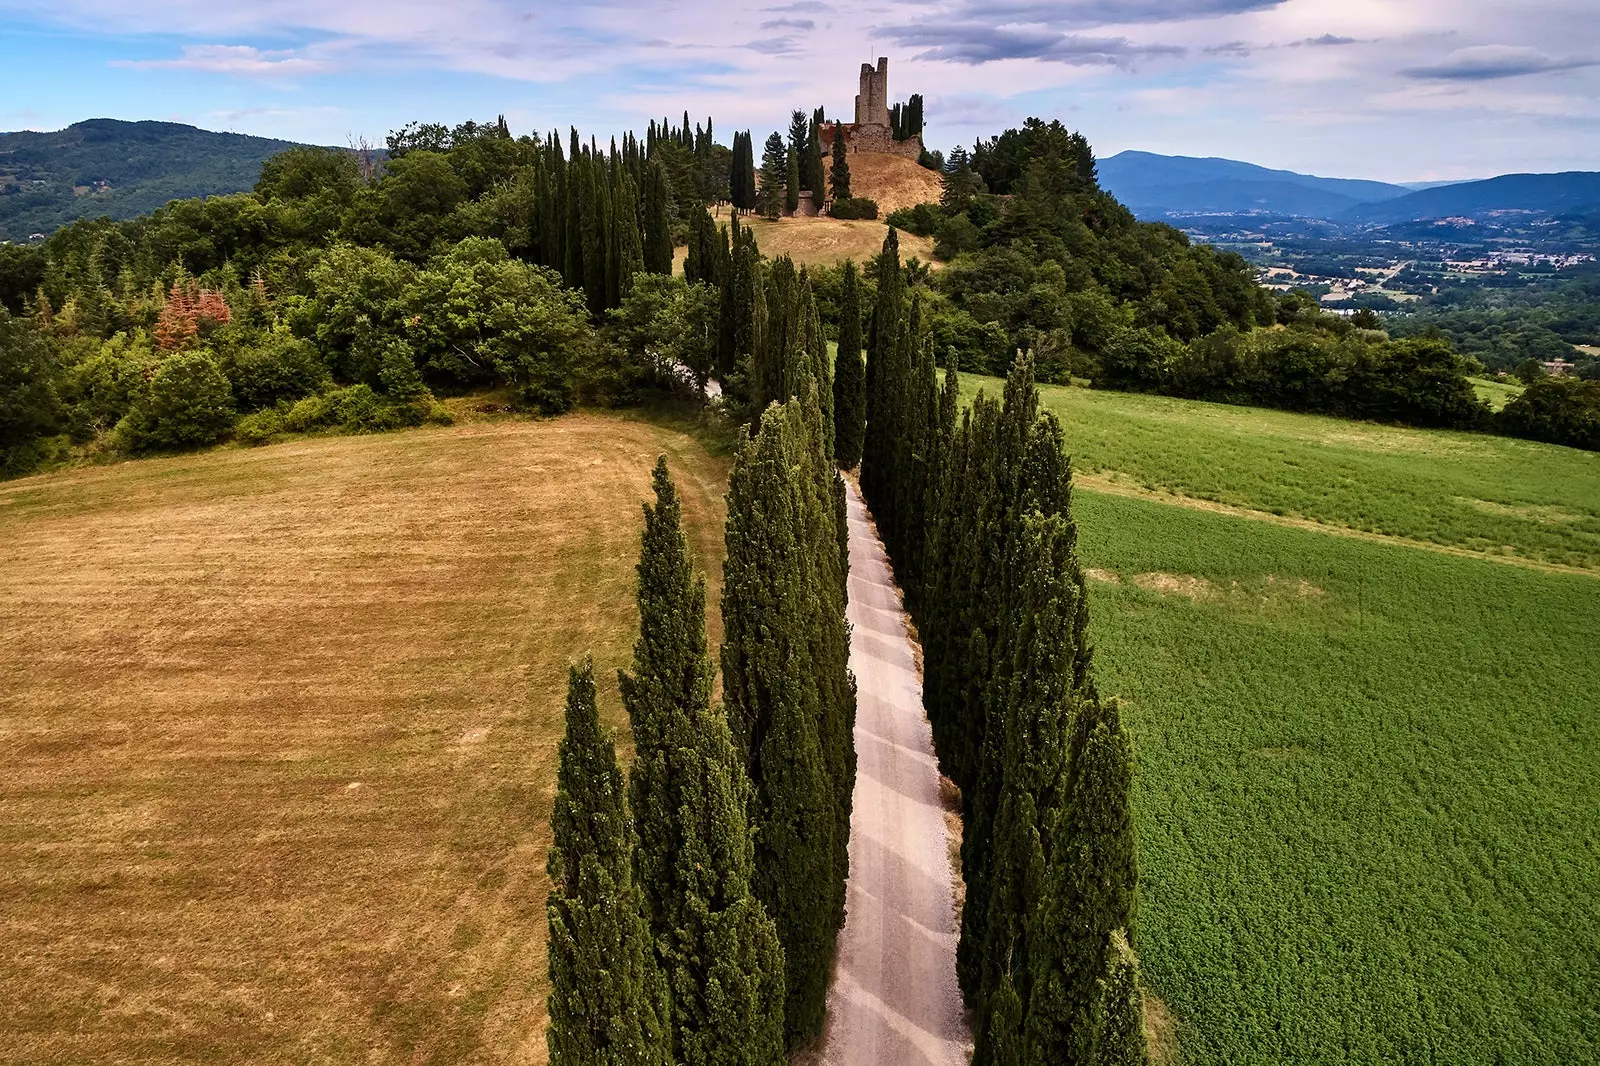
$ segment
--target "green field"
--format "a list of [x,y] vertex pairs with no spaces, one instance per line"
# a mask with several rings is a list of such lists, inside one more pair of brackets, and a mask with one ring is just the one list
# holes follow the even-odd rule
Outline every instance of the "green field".
[[[1588,648],[1600,622],[1600,577],[1514,565],[1372,536],[1372,532],[1591,568],[1600,564],[1600,465],[1586,453],[1487,437],[1405,430],[1282,413],[1077,389],[1045,389],[1082,471],[1077,510],[1091,589],[1100,688],[1123,697],[1137,744],[1142,907],[1138,934],[1149,986],[1173,1015],[1183,1060],[1188,1064],[1347,1063],[1568,1063],[1600,1061],[1600,919],[1599,777],[1600,661]],[[1222,501],[1237,512],[1204,509],[1165,493]],[[1307,518],[1298,528],[1267,512]]]
[[1520,382],[1495,380],[1491,378],[1475,377],[1470,380],[1478,398],[1488,403],[1492,410],[1499,411],[1524,391],[1524,387]]
[[[1322,417],[1133,394],[1047,386],[1041,389],[1045,404],[1062,418],[1077,470],[1092,487],[1099,479],[1134,489],[1163,492],[1355,530],[1553,564],[1600,570],[1600,454],[1489,435],[1401,428]],[[963,378],[963,392],[1000,394],[1000,380],[970,376]]]

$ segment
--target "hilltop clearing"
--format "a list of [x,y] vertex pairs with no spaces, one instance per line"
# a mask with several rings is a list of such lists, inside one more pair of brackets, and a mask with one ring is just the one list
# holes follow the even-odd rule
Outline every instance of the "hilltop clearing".
[[0,962],[0,1044],[17,1060],[299,1063],[313,1061],[544,1062],[546,846],[567,663],[593,648],[605,721],[623,724],[615,677],[635,637],[634,569],[652,461],[664,451],[678,483],[691,545],[718,601],[726,464],[689,437],[636,419],[582,413],[549,422],[501,422],[382,435],[308,440],[18,480],[0,487],[0,692],[0,809],[0,930],[10,948]]
[[921,203],[938,202],[942,196],[943,185],[940,173],[921,166],[914,160],[899,156],[879,153],[855,152],[848,156],[852,196],[868,198],[877,202],[881,219],[897,209],[913,207]]

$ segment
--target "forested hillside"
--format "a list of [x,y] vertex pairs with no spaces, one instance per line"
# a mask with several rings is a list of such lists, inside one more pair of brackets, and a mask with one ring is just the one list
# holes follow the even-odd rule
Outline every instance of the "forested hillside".
[[90,119],[57,131],[0,133],[0,241],[22,242],[37,232],[48,235],[73,220],[103,216],[123,221],[152,211],[175,199],[236,193],[252,189],[267,158],[294,146],[293,142],[211,131],[171,122]]

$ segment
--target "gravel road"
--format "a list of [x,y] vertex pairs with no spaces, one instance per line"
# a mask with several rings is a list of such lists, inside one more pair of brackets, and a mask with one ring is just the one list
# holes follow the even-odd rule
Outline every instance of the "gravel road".
[[970,1056],[970,1039],[955,975],[956,916],[946,828],[930,731],[922,709],[921,685],[889,563],[855,486],[848,490],[850,561],[848,617],[852,625],[850,664],[858,683],[858,708],[854,737],[859,760],[851,832],[847,920],[839,938],[839,957],[828,1004],[828,1025],[821,1062],[829,1066],[966,1066]]

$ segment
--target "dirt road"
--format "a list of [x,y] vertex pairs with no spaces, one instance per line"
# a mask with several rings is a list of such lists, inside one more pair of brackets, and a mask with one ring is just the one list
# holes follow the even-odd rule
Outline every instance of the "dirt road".
[[970,1043],[955,975],[956,918],[946,830],[930,730],[922,708],[920,683],[889,564],[855,487],[849,486],[850,567],[848,616],[853,627],[850,662],[858,683],[858,710],[854,736],[859,761],[852,822],[847,920],[840,937],[838,963],[828,1005],[829,1020],[822,1061],[827,1066],[966,1066]]

